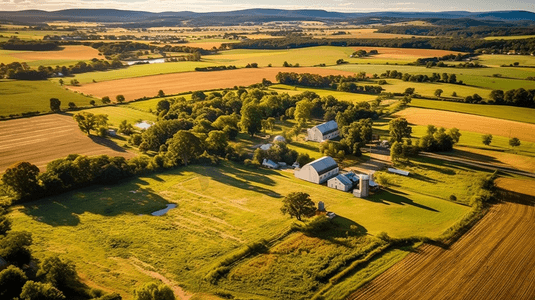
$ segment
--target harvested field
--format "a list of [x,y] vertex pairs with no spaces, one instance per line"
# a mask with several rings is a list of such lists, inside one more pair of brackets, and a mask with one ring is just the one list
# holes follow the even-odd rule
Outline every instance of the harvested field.
[[260,83],[265,78],[274,82],[278,72],[286,72],[311,73],[323,75],[352,75],[354,73],[321,68],[260,68],[258,69],[245,69],[205,72],[194,72],[160,75],[116,80],[83,85],[79,87],[70,87],[72,90],[100,97],[117,95],[121,94],[125,96],[126,100],[131,100],[144,97],[145,96],[149,97],[157,95],[158,91],[162,90],[168,95],[191,91],[202,90],[225,88],[231,88],[235,86],[248,86],[256,83]]
[[[427,125],[431,124],[436,126],[448,128],[455,127],[461,130],[469,131],[484,134],[489,134],[506,137],[517,137],[522,141],[535,142],[535,124],[529,124],[506,120],[460,113],[410,107],[395,114],[396,117],[405,117],[411,124],[422,125]],[[486,109],[483,105],[481,109]]]
[[497,185],[510,191],[504,193],[505,202],[495,205],[486,216],[458,241],[448,249],[426,244],[384,273],[350,296],[349,299],[535,299],[535,232],[531,229],[535,213],[535,181],[511,179],[498,179]]
[[53,51],[31,51],[17,52],[10,55],[14,57],[20,61],[24,61],[26,62],[30,61],[43,60],[73,60],[86,61],[95,58],[99,58],[99,52],[98,50],[88,46],[64,46],[61,50]]
[[[333,39],[348,38],[373,39],[390,39],[397,38],[404,39],[409,39],[417,36],[411,35],[400,34],[382,33],[378,33],[376,29],[364,29],[338,29],[326,30],[325,33],[315,33],[315,37],[320,38],[329,38]],[[340,31],[344,31],[348,34],[342,35],[334,35],[332,34]]]
[[43,171],[47,163],[55,159],[64,157],[70,154],[93,155],[97,155],[106,154],[112,156],[122,156],[127,158],[134,157],[133,153],[128,152],[109,140],[93,136],[89,137],[80,131],[75,121],[70,116],[66,115],[53,114],[49,115],[0,122],[0,169],[2,173],[6,168],[15,163],[22,161],[27,161],[36,165]]
[[379,54],[371,56],[370,58],[396,59],[401,59],[414,58],[415,60],[419,58],[434,57],[440,57],[451,54],[457,54],[461,52],[444,50],[428,49],[399,48],[377,47],[351,47],[356,50],[364,50],[368,52],[371,50],[378,50]]

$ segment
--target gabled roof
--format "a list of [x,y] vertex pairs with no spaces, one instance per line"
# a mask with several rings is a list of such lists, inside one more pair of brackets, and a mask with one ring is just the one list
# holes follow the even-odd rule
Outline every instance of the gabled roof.
[[338,130],[338,126],[336,122],[332,120],[325,123],[323,123],[313,127],[314,128],[316,128],[324,135],[335,131]]
[[338,167],[337,163],[335,162],[333,158],[328,156],[325,156],[312,162],[306,165],[310,165],[318,174],[319,175],[321,175],[325,173]]
[[272,168],[278,168],[279,166],[279,165],[271,160],[267,159],[264,159],[262,165],[271,167]]
[[343,184],[347,186],[349,186],[353,185],[353,184],[349,178],[344,175],[346,174],[341,174],[335,177],[337,179]]

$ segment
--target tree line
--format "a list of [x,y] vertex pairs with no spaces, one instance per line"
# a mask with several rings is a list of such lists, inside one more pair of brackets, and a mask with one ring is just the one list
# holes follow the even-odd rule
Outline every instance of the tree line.
[[489,36],[504,36],[527,35],[535,35],[535,28],[531,27],[494,26],[472,26],[467,28],[466,26],[461,27],[459,26],[385,26],[378,29],[377,32],[381,33],[400,34],[424,36],[444,36],[456,38],[481,38]]
[[444,73],[440,74],[438,73],[434,73],[430,76],[426,74],[422,75],[418,74],[412,74],[399,72],[396,70],[387,70],[378,77],[382,78],[386,78],[399,79],[404,81],[419,82],[441,82],[453,84],[463,84],[463,81],[457,81],[456,74],[452,74]]
[[43,80],[48,78],[60,76],[60,77],[89,72],[98,71],[103,71],[125,67],[119,60],[114,60],[110,62],[106,60],[99,60],[95,58],[88,62],[82,61],[70,66],[58,66],[54,67],[48,66],[40,66],[36,69],[32,69],[25,63],[15,62],[7,64],[0,63],[0,77],[9,79],[30,80]]
[[7,50],[14,50],[37,51],[48,51],[57,50],[59,47],[57,43],[53,42],[48,42],[37,40],[27,41],[16,38],[15,39],[11,39],[5,42],[0,43],[0,48]]

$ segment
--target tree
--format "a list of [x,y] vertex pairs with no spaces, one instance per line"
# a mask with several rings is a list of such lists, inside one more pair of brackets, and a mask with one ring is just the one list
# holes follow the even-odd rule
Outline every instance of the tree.
[[482,136],[482,143],[487,146],[489,146],[491,144],[493,136],[490,134],[486,134]]
[[75,268],[74,264],[71,262],[65,262],[61,260],[58,256],[52,256],[44,259],[37,273],[37,277],[42,278],[42,282],[49,283],[58,289],[64,292],[70,290],[74,290],[80,284]]
[[391,139],[390,139],[392,143],[396,141],[398,142],[402,142],[403,138],[407,138],[411,137],[412,129],[409,125],[408,121],[404,118],[398,118],[391,120],[389,123],[389,128]]
[[456,143],[458,143],[462,135],[458,129],[454,127],[448,130],[447,135],[451,137],[453,142]]
[[59,112],[60,110],[61,101],[59,99],[55,98],[50,98],[50,107],[51,111],[55,112]]
[[259,132],[262,127],[261,125],[262,116],[260,107],[254,103],[248,103],[242,107],[241,111],[241,115],[240,126],[242,130],[248,133],[252,136],[258,132]]
[[413,95],[415,91],[415,88],[413,88],[409,87],[408,89],[407,87],[404,93],[406,95]]
[[441,97],[441,95],[443,92],[443,90],[441,89],[437,89],[434,93],[435,96],[437,97]]
[[127,122],[127,120],[123,120],[119,125],[119,129],[118,132],[127,135],[131,135],[133,132],[134,134],[134,128],[132,124]]
[[515,137],[514,137],[509,140],[509,145],[514,148],[515,147],[517,147],[521,145],[521,143],[519,139]]
[[312,102],[308,99],[304,99],[296,103],[296,106],[294,114],[294,118],[298,121],[306,121],[310,119],[312,106]]
[[163,90],[159,90],[157,96],[157,97],[161,97],[160,98],[165,96],[165,92],[164,94]]
[[103,104],[107,104],[111,103],[111,101],[109,97],[108,96],[104,96],[101,100]]
[[148,283],[140,288],[134,291],[134,300],[174,300],[176,299],[173,292],[171,288],[163,284],[158,285],[154,283]]
[[392,161],[396,161],[400,160],[403,156],[403,152],[402,143],[397,141],[393,143],[390,150],[391,159]]
[[94,114],[87,112],[82,112],[75,114],[73,117],[76,122],[77,122],[80,129],[81,130],[89,135],[91,130],[95,130],[97,125],[97,119]]
[[201,142],[199,138],[191,132],[183,130],[179,130],[173,137],[170,141],[167,154],[169,157],[175,161],[179,159],[187,166],[190,159],[194,158],[202,152]]
[[371,119],[362,119],[352,123],[348,126],[344,126],[341,131],[341,136],[344,138],[341,140],[341,144],[345,145],[349,152],[357,156],[361,156],[361,149],[367,142],[371,140],[372,136],[372,126],[373,124]]
[[117,95],[116,97],[116,101],[119,103],[123,103],[125,100],[125,99],[124,95]]
[[70,82],[72,86],[76,86],[79,85],[79,81],[76,79],[72,79]]
[[64,80],[63,79],[59,79],[59,81],[58,81],[61,87],[62,86],[64,85]]
[[160,100],[157,104],[157,105],[156,109],[158,113],[161,113],[163,111],[168,112],[170,108],[170,104],[168,100]]
[[267,120],[270,131],[272,131],[273,133],[275,122],[275,118],[273,117],[269,117]]
[[28,162],[20,162],[15,164],[8,168],[2,176],[2,182],[12,190],[20,197],[24,197],[30,195],[39,189],[38,179],[39,171],[38,167]]
[[77,107],[75,103],[74,102],[69,102],[68,104],[70,110],[71,108],[71,110],[76,108]]
[[39,282],[35,282],[30,280],[26,282],[22,289],[20,296],[20,300],[61,300],[66,299],[62,292],[48,283],[44,284]]
[[26,281],[27,281],[27,277],[22,270],[15,266],[11,265],[0,272],[0,299],[12,299],[19,296]]
[[214,153],[220,154],[224,155],[225,150],[228,145],[228,135],[223,131],[213,130],[208,133],[208,137],[206,140],[206,145],[208,149]]
[[286,196],[283,200],[283,205],[281,208],[281,212],[284,214],[288,214],[292,217],[294,217],[301,222],[302,217],[311,217],[315,215],[316,209],[315,204],[310,198],[309,194],[301,192],[292,192]]
[[90,100],[89,104],[93,106],[96,106],[96,104],[95,100]]
[[25,264],[29,263],[31,259],[31,252],[29,247],[32,243],[31,233],[24,231],[20,232],[16,231],[9,231],[5,236],[0,238],[0,256],[9,262],[17,266],[21,267]]

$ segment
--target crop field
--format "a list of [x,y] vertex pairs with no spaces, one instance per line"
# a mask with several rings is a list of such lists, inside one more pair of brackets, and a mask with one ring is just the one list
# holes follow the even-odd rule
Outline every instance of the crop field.
[[444,50],[428,49],[401,48],[375,47],[362,47],[352,46],[351,48],[355,51],[360,50],[364,50],[368,52],[372,50],[378,50],[379,54],[371,56],[370,58],[398,59],[411,59],[414,61],[419,58],[434,57],[440,57],[452,54],[456,55],[461,52]]
[[40,81],[27,81],[5,80],[0,80],[0,116],[6,116],[13,114],[20,114],[26,112],[46,112],[50,111],[50,98],[58,98],[61,102],[61,108],[67,108],[68,102],[74,102],[78,107],[88,106],[91,100],[99,101],[98,99],[92,98],[68,91],[58,85],[46,80]]
[[415,107],[449,111],[470,114],[484,116],[493,118],[502,119],[527,123],[535,123],[535,120],[534,116],[535,110],[531,108],[509,106],[491,105],[485,105],[444,101],[439,101],[416,99],[412,99],[410,106]]
[[80,61],[87,61],[95,58],[100,59],[98,50],[88,46],[64,46],[61,50],[53,51],[18,51],[0,50],[0,62],[5,64],[13,62],[26,62],[30,66],[36,67],[41,65],[46,66],[67,65],[74,64]]
[[505,64],[506,65],[515,64],[513,63],[518,62],[520,66],[535,66],[535,57],[531,56],[523,55],[498,55],[481,55],[478,57],[480,62],[485,65],[497,66],[498,67]]
[[[129,300],[132,289],[147,280],[147,270],[166,278],[175,285],[183,287],[187,292],[221,290],[259,299],[286,299],[288,295],[310,298],[313,289],[323,285],[306,274],[319,266],[332,269],[353,253],[376,247],[378,239],[372,236],[384,231],[393,237],[422,236],[437,237],[469,211],[468,207],[438,198],[409,191],[393,189],[379,193],[367,199],[358,199],[349,194],[295,179],[291,172],[246,168],[240,165],[225,163],[217,167],[192,166],[132,180],[110,187],[97,187],[82,189],[15,208],[11,214],[15,230],[28,230],[34,233],[33,253],[39,258],[51,252],[60,253],[75,263],[78,271],[90,286],[104,286],[120,292]],[[324,201],[328,209],[340,215],[335,221],[340,235],[328,237],[308,237],[296,232],[286,237],[282,234],[293,221],[280,213],[281,199],[288,192],[306,190],[315,202]],[[221,279],[217,286],[211,286],[202,280],[215,264],[237,251],[247,243],[279,237],[266,253],[242,260],[231,269],[228,276]],[[164,208],[169,202],[179,206],[161,217],[149,216],[151,212]],[[445,175],[431,168],[428,175],[434,178],[459,175]],[[397,255],[385,258],[384,264],[391,264],[404,256]],[[284,291],[274,288],[274,283],[294,288]],[[286,276],[282,270],[291,270],[295,276]],[[327,263],[323,258],[338,255]]]
[[0,122],[0,156],[0,172],[3,172],[6,168],[15,163],[22,161],[27,161],[36,165],[43,171],[47,163],[55,159],[64,157],[70,154],[93,155],[97,155],[106,154],[112,156],[121,156],[129,158],[135,155],[127,151],[118,146],[115,142],[111,140],[93,136],[89,137],[82,133],[70,115],[53,114],[50,115],[4,121]]
[[530,226],[535,215],[535,181],[511,179],[498,179],[497,185],[506,190],[502,197],[503,202],[492,207],[487,215],[457,242],[447,249],[432,245],[421,246],[418,251],[410,254],[403,260],[350,296],[349,299],[506,299],[534,299],[535,293],[532,285],[535,280],[535,234]]
[[453,112],[432,110],[412,107],[396,113],[397,116],[406,118],[411,124],[421,125],[425,126],[429,124],[441,127],[450,128],[455,127],[461,130],[469,131],[484,134],[490,134],[509,138],[516,137],[522,141],[535,142],[535,135],[532,134],[535,132],[535,124],[530,124],[500,119],[496,119],[487,117],[459,113]]
[[167,94],[177,94],[183,92],[212,89],[229,88],[236,86],[247,86],[262,82],[263,77],[274,82],[277,73],[290,71],[302,73],[314,73],[322,75],[337,74],[350,75],[350,73],[319,68],[297,68],[293,69],[285,68],[261,68],[259,69],[244,69],[220,71],[179,73],[175,74],[157,75],[148,77],[125,79],[87,84],[77,87],[69,87],[73,90],[89,95],[93,95],[98,97],[109,96],[114,99],[115,95],[123,94],[127,100],[130,100],[145,97],[151,97],[156,96],[159,90],[163,90]]

